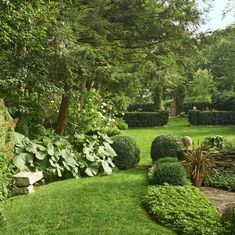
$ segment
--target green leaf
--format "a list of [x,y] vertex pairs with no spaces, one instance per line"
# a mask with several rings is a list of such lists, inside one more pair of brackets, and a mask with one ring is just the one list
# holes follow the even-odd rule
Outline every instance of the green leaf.
[[50,143],[46,146],[48,147],[47,151],[50,156],[53,156],[55,154],[55,150],[53,144]]
[[108,162],[104,161],[101,161],[101,162],[104,172],[105,173],[109,175],[112,173],[112,169],[109,165]]
[[43,152],[39,152],[39,151],[35,153],[35,157],[39,160],[42,160],[46,158],[47,156],[47,154]]
[[92,177],[93,176],[97,175],[98,173],[98,168],[90,167],[88,167],[85,171],[85,172],[87,175]]
[[33,154],[27,153],[20,153],[13,158],[13,162],[16,167],[21,170],[27,169],[26,162],[27,158],[31,158],[31,155]]

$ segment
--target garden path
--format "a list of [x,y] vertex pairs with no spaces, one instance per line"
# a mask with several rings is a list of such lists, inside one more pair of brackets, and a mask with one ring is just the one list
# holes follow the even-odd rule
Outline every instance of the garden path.
[[231,192],[223,190],[210,187],[201,187],[200,190],[206,194],[210,200],[214,202],[218,208],[221,213],[224,211],[227,206],[227,205],[231,204],[235,204],[235,192]]

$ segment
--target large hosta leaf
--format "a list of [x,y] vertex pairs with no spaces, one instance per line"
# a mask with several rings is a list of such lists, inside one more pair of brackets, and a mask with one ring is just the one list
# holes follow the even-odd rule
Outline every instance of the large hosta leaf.
[[27,165],[26,164],[28,159],[31,160],[32,160],[33,156],[33,154],[31,153],[20,153],[13,158],[13,162],[16,167],[21,170],[23,170],[27,169]]
[[88,167],[85,171],[85,172],[87,175],[92,177],[93,176],[97,175],[98,173],[98,168],[90,167]]
[[109,175],[112,173],[112,168],[110,167],[108,162],[106,161],[101,161],[101,162],[104,172],[105,173]]

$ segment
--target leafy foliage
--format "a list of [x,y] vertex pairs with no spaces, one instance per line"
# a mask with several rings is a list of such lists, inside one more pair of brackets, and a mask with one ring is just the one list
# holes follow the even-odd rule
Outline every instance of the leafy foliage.
[[127,123],[129,127],[145,127],[158,126],[162,126],[167,124],[169,119],[169,113],[165,111],[162,111],[158,112],[129,112],[125,113],[124,118],[125,122]]
[[117,167],[122,170],[126,170],[127,169],[132,168],[139,162],[140,158],[140,150],[137,145],[135,140],[131,137],[125,136],[115,136],[112,138],[113,142],[112,147],[115,151],[117,155],[114,159],[114,162]]
[[143,205],[150,214],[156,221],[164,226],[171,228],[178,233],[186,235],[197,234],[207,235],[216,234],[221,234],[220,223],[220,217],[219,213],[216,208],[209,200],[205,195],[196,188],[192,186],[173,186],[166,185],[162,186],[154,187],[149,187],[147,195],[144,196],[142,200]]
[[185,170],[183,166],[178,160],[179,159],[175,158],[168,157],[166,158],[162,158],[155,162],[148,172],[148,178],[150,183],[156,185],[163,185],[166,183],[176,186],[179,185],[185,185],[189,184],[188,180],[187,179],[187,175]]
[[15,151],[16,155],[13,160],[16,167],[21,170],[39,171],[43,171],[46,177],[64,178],[68,177],[72,177],[79,178],[79,167],[80,163],[78,154],[74,151],[72,145],[64,138],[59,136],[53,135],[45,136],[38,139],[32,141],[23,135],[15,132]]
[[114,150],[110,145],[114,142],[105,134],[99,133],[92,135],[91,136],[82,134],[83,135],[75,134],[73,142],[75,149],[79,154],[79,161],[80,161],[82,165],[80,167],[83,175],[94,176],[100,173],[107,174],[111,174],[112,170],[115,166],[113,162],[114,158],[116,154]]
[[208,150],[214,148],[218,150],[220,150],[224,148],[226,143],[226,142],[223,136],[215,135],[216,136],[212,136],[205,138],[205,139],[202,144],[202,146],[203,148]]
[[154,103],[150,103],[140,104],[136,103],[134,104],[130,104],[127,109],[129,113],[130,112],[154,112],[158,111],[156,109],[156,107]]
[[74,144],[74,148],[66,138],[55,135],[44,136],[32,141],[26,137],[16,132],[15,142],[16,140],[15,149],[16,155],[14,159],[14,163],[17,168],[21,170],[26,169],[31,171],[35,171],[39,170],[43,171],[49,180],[60,178],[64,178],[73,177],[78,178],[82,175],[94,176],[100,173],[111,174],[114,166],[112,159],[116,155],[114,151],[110,146],[112,142],[107,136],[99,133],[93,136],[75,135]]
[[161,158],[168,157],[180,157],[181,153],[181,149],[183,146],[183,144],[181,139],[179,136],[169,135],[159,135],[161,136],[157,136],[152,142],[151,147],[151,157],[153,162]]
[[188,92],[187,101],[200,102],[211,102],[211,99],[215,91],[215,85],[212,77],[208,71],[209,70],[205,70],[199,69],[199,70],[195,72],[193,79],[188,89]]
[[205,186],[210,187],[212,187],[224,189],[235,192],[235,174],[232,172],[225,171],[221,171],[207,176],[204,182]]

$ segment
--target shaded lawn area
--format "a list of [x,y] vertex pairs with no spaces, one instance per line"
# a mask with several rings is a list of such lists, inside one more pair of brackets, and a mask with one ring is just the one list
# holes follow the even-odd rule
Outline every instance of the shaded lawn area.
[[228,140],[235,140],[235,126],[192,126],[188,123],[187,118],[178,118],[176,119],[170,119],[168,125],[164,127],[148,128],[132,128],[122,132],[122,134],[134,137],[136,140],[141,150],[141,156],[140,165],[146,165],[151,164],[150,153],[150,149],[151,143],[154,138],[159,135],[166,134],[170,134],[182,136],[189,136],[193,138],[194,144],[198,145],[198,141],[202,142],[205,137],[212,135],[220,135],[224,136]]
[[38,188],[37,192],[29,196],[20,196],[9,199],[5,207],[7,220],[0,234],[8,235],[25,234],[33,234],[42,235],[46,234],[63,235],[75,234],[82,235],[121,235],[125,234],[129,235],[171,235],[176,234],[169,230],[153,222],[142,208],[140,202],[141,197],[145,194],[147,189],[146,170],[140,169],[134,169],[126,171],[117,172],[109,176],[86,178],[79,180],[74,179],[57,182]]

